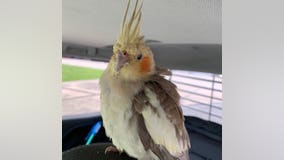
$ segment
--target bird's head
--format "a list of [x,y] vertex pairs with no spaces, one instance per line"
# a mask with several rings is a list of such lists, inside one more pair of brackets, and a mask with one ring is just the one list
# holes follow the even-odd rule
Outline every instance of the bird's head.
[[129,20],[127,22],[126,20],[130,2],[129,0],[123,19],[120,33],[116,42],[113,47],[113,55],[110,61],[110,65],[111,69],[116,76],[121,79],[127,81],[137,81],[141,80],[146,79],[154,72],[155,65],[153,55],[150,49],[144,41],[144,37],[140,33],[141,21],[142,11],[141,13],[142,4],[137,8],[138,0],[136,0],[135,7]]

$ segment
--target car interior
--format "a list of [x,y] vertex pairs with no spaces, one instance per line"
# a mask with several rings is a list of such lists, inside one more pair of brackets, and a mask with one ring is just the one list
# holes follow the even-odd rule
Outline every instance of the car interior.
[[[197,1],[193,0],[182,0],[178,1],[164,0],[155,0],[157,1],[144,0],[143,5],[143,18],[142,31],[145,37],[146,42],[152,50],[155,60],[157,66],[164,67],[174,71],[188,71],[204,73],[209,73],[215,75],[222,75],[221,5],[221,0],[212,0],[208,1],[202,0]],[[112,54],[112,47],[118,35],[120,24],[127,0],[112,0],[68,1],[64,0],[62,3],[63,9],[62,17],[63,21],[62,32],[63,30],[62,56],[70,58],[107,62]],[[95,124],[102,121],[100,112],[86,114],[62,116],[62,154],[63,160],[98,160],[133,159],[124,153],[120,154],[105,154],[104,151],[107,146],[112,145],[110,140],[106,135],[102,125],[88,146],[86,143],[86,137]],[[190,137],[191,148],[189,152],[190,160],[222,160],[222,113],[219,114],[219,122],[193,114],[185,115],[185,125]],[[211,111],[211,107],[216,108],[211,102],[205,106],[210,109],[205,115],[215,115]],[[208,97],[214,100],[214,95]],[[195,102],[194,98],[188,97],[190,99]],[[202,79],[196,78],[194,79],[202,81]],[[182,106],[185,108],[191,106]]]

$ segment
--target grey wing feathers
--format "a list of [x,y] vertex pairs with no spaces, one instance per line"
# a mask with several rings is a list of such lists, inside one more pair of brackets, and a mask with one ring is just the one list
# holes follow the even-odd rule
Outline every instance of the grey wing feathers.
[[178,139],[183,145],[183,146],[188,145],[189,145],[189,139],[188,134],[184,126],[184,117],[182,111],[182,110],[179,104],[180,96],[176,89],[176,86],[171,82],[163,78],[162,76],[158,75],[153,75],[150,81],[146,82],[146,87],[147,87],[156,94],[159,100],[162,107],[166,113],[168,119],[174,124],[176,131],[176,135]]
[[[149,88],[153,92],[156,94],[164,111],[166,112],[167,117],[174,126],[175,128],[177,138],[183,146],[190,146],[188,134],[185,128],[184,123],[184,119],[182,111],[179,105],[180,96],[177,91],[175,85],[169,81],[163,78],[160,74],[164,73],[169,74],[168,70],[160,70],[156,74],[152,76],[150,80],[145,83],[145,87]],[[173,158],[169,153],[166,148],[160,145],[155,144],[150,134],[149,134],[145,125],[144,119],[141,113],[143,111],[143,107],[149,106],[153,109],[156,107],[151,107],[148,97],[145,95],[144,88],[134,97],[133,106],[134,111],[136,114],[138,121],[138,127],[139,137],[140,137],[145,149],[151,149],[161,160],[165,159],[169,159],[169,160]],[[187,151],[180,156],[183,156],[178,158],[182,160],[185,159],[189,159]]]
[[143,145],[146,151],[150,149],[160,160],[178,160],[170,154],[164,146],[159,145],[155,143],[154,142],[151,136],[147,130],[144,120],[143,116],[141,114],[137,115],[138,131],[139,136]]

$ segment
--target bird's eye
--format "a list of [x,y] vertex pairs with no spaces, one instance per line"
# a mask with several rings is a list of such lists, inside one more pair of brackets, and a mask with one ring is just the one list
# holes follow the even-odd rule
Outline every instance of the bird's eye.
[[122,53],[125,57],[127,55],[127,51],[122,51]]
[[136,59],[139,60],[142,58],[142,54],[141,53],[137,55]]

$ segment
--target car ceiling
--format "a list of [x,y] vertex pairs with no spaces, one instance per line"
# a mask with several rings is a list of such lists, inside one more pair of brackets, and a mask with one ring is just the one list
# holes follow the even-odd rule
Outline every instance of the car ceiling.
[[[160,41],[161,43],[182,44],[221,44],[221,33],[222,27],[221,16],[222,0],[143,0],[142,17],[142,33],[147,41]],[[62,21],[63,42],[67,42],[72,43],[100,47],[110,45],[114,43],[118,35],[123,14],[127,4],[128,0],[63,0],[62,5],[63,6]],[[135,1],[131,0],[130,8],[133,8]]]

